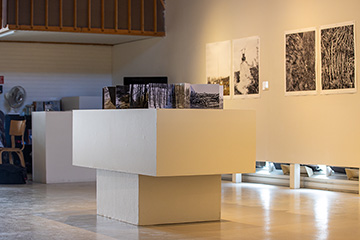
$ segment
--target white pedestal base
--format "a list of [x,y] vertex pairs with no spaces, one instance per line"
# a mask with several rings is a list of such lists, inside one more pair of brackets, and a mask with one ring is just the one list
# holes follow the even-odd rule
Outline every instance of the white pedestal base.
[[190,176],[170,177],[154,177],[103,170],[97,169],[97,214],[137,225],[147,225],[207,221],[213,221],[220,220],[221,210],[221,175]]

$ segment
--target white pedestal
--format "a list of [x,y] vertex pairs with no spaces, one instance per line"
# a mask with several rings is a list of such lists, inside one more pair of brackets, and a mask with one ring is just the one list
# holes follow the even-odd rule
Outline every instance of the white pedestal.
[[76,96],[72,97],[63,97],[61,100],[61,107],[62,111],[68,111],[82,109],[102,109],[102,97],[100,96]]
[[34,182],[47,183],[83,182],[92,181],[96,181],[96,170],[72,165],[72,112],[32,112],[32,147],[33,169],[32,176]]
[[255,112],[250,110],[166,109],[119,109],[115,110],[73,110],[73,164],[79,166],[152,176],[172,176],[247,173],[255,172],[256,146],[256,131]]
[[148,109],[127,109],[123,110],[73,110],[73,164],[97,169],[97,200],[98,214],[138,225],[146,225],[220,220],[221,182],[221,174],[244,173],[255,172],[256,143],[255,112],[246,110]]
[[176,177],[153,177],[141,175],[116,172],[104,170],[97,170],[97,214],[137,225],[151,225],[171,223],[196,222],[203,221],[213,221],[220,220],[221,192],[221,175]]

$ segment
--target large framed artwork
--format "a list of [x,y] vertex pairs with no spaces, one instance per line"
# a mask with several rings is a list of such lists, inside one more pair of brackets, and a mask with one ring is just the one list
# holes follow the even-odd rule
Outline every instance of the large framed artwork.
[[206,44],[206,74],[207,84],[218,84],[223,86],[223,93],[224,97],[230,97],[230,85],[231,63],[231,41],[221,41],[223,42],[218,42]]
[[316,94],[317,90],[316,85],[316,29],[315,28],[308,28],[310,29],[305,29],[285,32],[285,95],[299,95]]
[[322,26],[320,32],[321,58],[321,93],[325,94],[338,93],[351,93],[356,92],[356,75],[355,36],[355,26],[354,22],[350,22],[339,24],[326,26]]
[[260,97],[259,81],[260,45],[260,38],[257,36],[253,37],[245,38],[233,40],[233,79],[232,90],[234,98],[241,97]]

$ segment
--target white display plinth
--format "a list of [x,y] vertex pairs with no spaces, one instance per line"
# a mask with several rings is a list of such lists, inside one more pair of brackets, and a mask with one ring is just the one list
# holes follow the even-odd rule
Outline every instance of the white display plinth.
[[219,220],[221,195],[220,174],[239,173],[249,173],[255,171],[256,142],[255,137],[255,111],[244,110],[147,109],[129,109],[125,110],[73,110],[73,165],[94,168],[98,169],[97,174],[98,185],[97,192],[97,202],[98,214],[134,224],[140,225]]
[[100,96],[75,96],[71,97],[63,97],[61,100],[61,108],[63,111],[67,111],[83,109],[102,109],[102,97]]
[[83,182],[96,181],[96,170],[72,165],[72,112],[32,112],[32,155],[33,167],[32,176],[34,182],[47,183]]

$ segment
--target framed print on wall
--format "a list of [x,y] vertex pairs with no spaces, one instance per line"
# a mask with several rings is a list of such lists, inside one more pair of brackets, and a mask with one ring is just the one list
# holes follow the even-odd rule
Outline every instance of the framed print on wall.
[[207,84],[218,84],[223,86],[223,97],[230,97],[230,85],[231,63],[231,41],[221,41],[223,42],[218,42],[206,44],[206,74]]
[[306,29],[285,32],[285,96],[294,95],[303,95],[316,94],[316,32],[316,28],[310,28]]
[[321,93],[325,94],[340,93],[351,93],[356,92],[356,67],[355,44],[355,22],[349,22],[335,25],[322,26],[320,30],[321,65]]
[[251,37],[233,40],[233,80],[232,89],[234,98],[255,97],[260,97],[259,81],[260,45],[260,37],[256,36],[255,37]]

